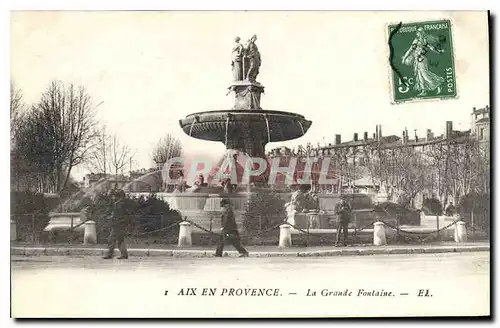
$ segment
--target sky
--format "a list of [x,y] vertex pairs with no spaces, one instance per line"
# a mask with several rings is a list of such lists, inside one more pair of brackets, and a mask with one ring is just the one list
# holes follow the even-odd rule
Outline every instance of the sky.
[[[425,137],[425,129],[432,129],[435,134],[443,133],[446,120],[452,120],[456,130],[467,130],[470,125],[470,114],[473,107],[482,107],[489,104],[489,50],[487,12],[367,12],[282,12],[278,11],[258,12],[158,12],[154,11],[50,12],[12,12],[11,17],[11,78],[24,94],[26,103],[35,103],[52,79],[84,86],[96,104],[103,102],[97,109],[97,117],[109,133],[117,134],[135,153],[135,168],[150,167],[152,147],[167,132],[179,137],[187,154],[220,157],[224,152],[223,144],[193,139],[184,134],[179,126],[179,120],[192,112],[229,109],[233,106],[233,95],[225,96],[231,81],[231,52],[234,37],[239,36],[244,40],[257,33],[262,62],[258,79],[266,88],[260,103],[264,109],[290,111],[303,115],[314,123],[305,136],[289,142],[267,144],[267,150],[282,145],[290,147],[310,141],[315,144],[334,143],[334,134],[341,134],[343,140],[351,140],[354,133],[373,135],[376,124],[382,124],[383,135],[398,134],[405,128]],[[391,103],[390,68],[388,64],[387,25],[392,23],[430,20],[451,19],[458,95],[457,99],[424,101],[398,104]],[[86,172],[83,167],[73,173],[78,179]]]

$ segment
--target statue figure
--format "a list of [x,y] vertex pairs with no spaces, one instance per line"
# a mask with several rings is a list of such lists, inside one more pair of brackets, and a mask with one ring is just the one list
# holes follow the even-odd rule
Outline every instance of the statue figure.
[[249,39],[245,48],[243,67],[245,79],[250,81],[255,82],[258,74],[261,63],[261,59],[259,51],[257,46],[254,42],[257,40],[257,36],[255,35]]
[[295,215],[297,212],[297,210],[295,208],[295,204],[291,203],[293,202],[289,202],[285,204],[285,210],[287,214],[287,218],[286,222],[291,223],[289,224],[295,225]]
[[290,202],[293,207],[296,211],[301,212],[306,208],[306,196],[303,190],[299,189],[292,193]]
[[243,45],[239,43],[240,39],[241,38],[237,37],[235,39],[235,44],[232,50],[232,64],[233,80],[235,81],[239,81],[243,80],[243,60],[244,50],[245,50]]

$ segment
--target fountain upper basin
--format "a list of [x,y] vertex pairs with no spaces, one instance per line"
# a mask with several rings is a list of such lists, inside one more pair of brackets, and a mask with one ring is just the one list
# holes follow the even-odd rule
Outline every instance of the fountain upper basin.
[[295,139],[303,136],[308,130],[312,123],[301,115],[293,113],[281,111],[259,110],[221,110],[217,111],[209,111],[190,114],[186,118],[179,121],[181,127],[186,134],[198,139],[224,142],[235,134],[250,130],[260,139],[265,142],[277,142]]

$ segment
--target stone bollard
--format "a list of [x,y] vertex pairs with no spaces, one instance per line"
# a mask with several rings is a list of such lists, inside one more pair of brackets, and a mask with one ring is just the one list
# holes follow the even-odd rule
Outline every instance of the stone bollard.
[[319,229],[320,227],[320,216],[318,211],[310,211],[307,213],[308,219],[308,227],[311,229]]
[[10,240],[13,241],[17,240],[17,233],[16,224],[15,220],[10,220]]
[[457,221],[455,225],[454,238],[455,242],[459,243],[463,243],[467,242],[467,235],[466,226],[465,222],[461,221]]
[[188,222],[183,222],[179,223],[180,228],[179,231],[178,243],[178,247],[181,247],[192,246],[191,229],[191,224]]
[[290,247],[292,246],[291,231],[291,226],[287,224],[282,224],[284,225],[280,225],[279,247],[280,248],[285,248]]
[[96,244],[97,242],[96,223],[97,222],[91,221],[86,221],[84,224],[84,245],[92,244]]
[[376,222],[372,224],[374,225],[373,235],[373,241],[374,245],[378,246],[385,245],[388,243],[386,241],[385,226],[383,222]]

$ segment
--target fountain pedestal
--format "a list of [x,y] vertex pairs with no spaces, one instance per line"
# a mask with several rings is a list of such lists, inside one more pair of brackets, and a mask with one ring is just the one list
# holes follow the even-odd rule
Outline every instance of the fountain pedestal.
[[235,92],[235,104],[232,110],[262,110],[260,103],[261,95],[264,91],[264,86],[257,82],[245,81],[235,81],[228,89]]

